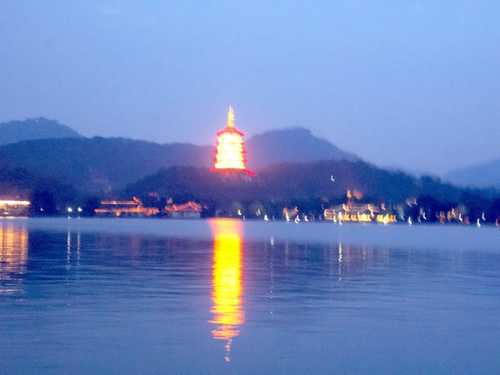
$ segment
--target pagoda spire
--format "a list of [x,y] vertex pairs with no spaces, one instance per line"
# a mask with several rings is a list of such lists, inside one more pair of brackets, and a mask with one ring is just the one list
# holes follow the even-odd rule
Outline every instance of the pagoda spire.
[[235,118],[233,106],[229,105],[227,117],[227,121],[226,126],[228,128],[234,128],[235,126]]
[[235,118],[233,106],[229,106],[227,116],[226,127],[217,133],[217,139],[215,157],[212,171],[217,171],[225,174],[230,173],[252,175],[255,174],[246,167],[246,155],[244,139],[244,133],[235,127]]

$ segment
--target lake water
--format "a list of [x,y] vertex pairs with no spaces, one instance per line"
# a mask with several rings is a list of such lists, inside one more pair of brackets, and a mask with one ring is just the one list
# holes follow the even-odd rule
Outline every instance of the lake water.
[[203,221],[63,219],[0,220],[0,374],[406,374],[500,374],[500,229],[488,227],[343,225],[305,223],[301,224],[244,222],[224,220]]

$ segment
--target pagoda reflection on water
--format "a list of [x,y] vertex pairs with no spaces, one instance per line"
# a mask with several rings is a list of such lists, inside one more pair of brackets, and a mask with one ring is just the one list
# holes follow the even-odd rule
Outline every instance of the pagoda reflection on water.
[[244,324],[243,294],[242,271],[242,223],[238,221],[219,219],[209,222],[213,233],[214,247],[212,277],[212,318],[209,322],[216,326],[212,331],[212,337],[216,340],[225,341],[225,361],[229,362],[231,353],[232,340],[239,335],[240,326]]

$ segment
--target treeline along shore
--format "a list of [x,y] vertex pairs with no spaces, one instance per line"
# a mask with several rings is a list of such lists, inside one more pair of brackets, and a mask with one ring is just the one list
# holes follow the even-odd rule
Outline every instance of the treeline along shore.
[[[56,121],[44,119],[33,119],[24,121],[0,124],[0,216],[18,215],[41,216],[73,215],[86,216],[109,214],[116,216],[182,216],[184,212],[201,217],[223,216],[272,220],[294,220],[309,221],[326,219],[336,221],[400,221],[416,223],[500,224],[500,193],[498,188],[466,188],[453,185],[431,176],[417,177],[403,172],[380,168],[315,136],[305,128],[293,128],[274,130],[250,137],[247,143],[248,166],[256,172],[254,176],[226,173],[214,173],[211,169],[215,147],[176,143],[164,144],[121,138],[85,137]],[[15,200],[23,202],[15,206]]]
[[13,196],[30,200],[29,216],[68,215],[68,208],[71,215],[94,216],[104,200],[130,200],[133,196],[145,207],[157,209],[155,216],[166,216],[165,207],[193,202],[200,206],[200,217],[213,217],[217,216],[272,220],[299,219],[305,221],[324,220],[326,209],[334,209],[349,214],[348,221],[358,221],[360,210],[391,213],[398,221],[417,223],[451,223],[472,224],[483,223],[498,224],[500,219],[500,193],[494,189],[474,189],[457,187],[430,176],[416,177],[397,171],[388,171],[362,161],[330,160],[306,163],[282,163],[258,170],[255,176],[213,173],[209,168],[183,167],[172,167],[160,170],[120,189],[105,191],[90,191],[49,178],[41,177],[21,169],[10,170],[0,169],[0,188]]

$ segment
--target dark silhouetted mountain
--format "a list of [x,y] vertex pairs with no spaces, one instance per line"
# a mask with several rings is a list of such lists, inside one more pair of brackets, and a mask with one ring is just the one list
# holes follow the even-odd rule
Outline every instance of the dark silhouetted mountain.
[[491,187],[500,188],[500,160],[496,160],[490,162],[449,172],[446,176],[446,180],[458,185],[465,186],[484,187],[482,188]]
[[52,139],[21,142],[0,147],[0,167],[23,168],[38,175],[50,177],[72,185],[83,191],[99,191],[103,192],[122,187],[146,175],[153,173],[161,168],[177,165],[186,165],[209,166],[211,151],[210,147],[205,147],[186,144],[172,144],[162,145],[154,143],[120,138],[106,138],[97,137],[93,138]]
[[53,195],[55,204],[74,200],[79,198],[79,192],[71,186],[60,182],[51,178],[41,177],[35,174],[29,172],[21,168],[10,169],[6,168],[0,168],[0,198],[15,198],[32,199],[35,194],[41,193]]
[[265,168],[252,178],[238,175],[223,175],[212,173],[207,169],[192,167],[174,167],[162,170],[135,183],[128,186],[123,193],[124,197],[135,195],[140,197],[149,204],[161,207],[168,198],[178,203],[194,200],[203,204],[205,216],[219,215],[257,217],[263,212],[277,218],[281,217],[283,207],[298,207],[301,212],[317,217],[322,214],[325,207],[345,202],[347,190],[356,191],[356,202],[384,203],[386,207],[418,222],[421,214],[425,212],[427,222],[437,222],[442,212],[446,212],[457,206],[466,207],[467,219],[473,222],[484,217],[492,224],[500,215],[500,197],[498,191],[459,188],[443,182],[438,178],[427,176],[416,178],[401,172],[384,170],[362,161],[331,160],[306,163],[285,163]]
[[456,201],[460,198],[463,190],[442,182],[438,179],[430,177],[415,178],[402,172],[387,171],[362,161],[332,160],[306,163],[285,163],[264,168],[251,180],[215,174],[206,169],[178,167],[161,170],[154,175],[146,177],[127,187],[126,193],[147,197],[151,193],[166,197],[173,197],[178,200],[189,199],[198,199],[204,201],[221,201],[227,200],[250,201],[290,201],[326,197],[326,198],[345,197],[346,190],[354,190],[362,192],[368,201],[402,202],[409,197],[431,194],[437,199]]
[[0,190],[2,193],[0,196],[2,198],[14,198],[18,197],[27,198],[36,184],[38,179],[35,176],[23,169],[12,169],[0,168]]
[[4,123],[0,123],[0,145],[10,144],[22,141],[31,140],[57,138],[80,138],[81,135],[69,127],[61,124],[56,121],[43,118],[36,118],[22,121],[13,121]]
[[257,169],[278,163],[289,162],[306,162],[322,160],[357,160],[358,158],[353,154],[341,150],[330,142],[315,136],[307,129],[301,128],[289,128],[285,129],[269,131],[253,137],[248,140],[247,144],[247,148],[249,167]]
[[[207,168],[211,165],[214,155],[214,146],[201,146],[189,144],[164,144],[120,138],[80,138],[31,140],[0,146],[0,167],[23,168],[38,175],[50,177],[75,186],[84,191],[104,192],[122,188],[126,185],[155,172],[159,169],[174,166],[194,166]],[[306,129],[292,129],[269,132],[253,137],[248,142],[248,158],[252,168],[261,169],[278,162],[301,160],[305,161],[327,159],[356,159],[353,155],[343,152],[328,142],[315,137]]]

